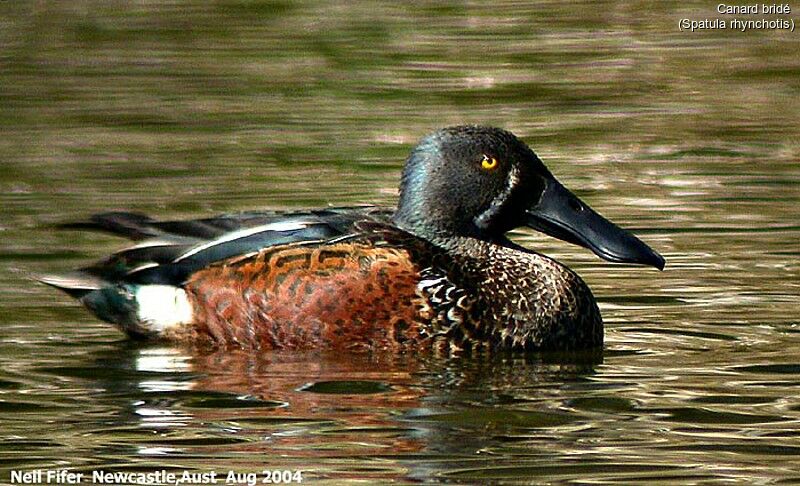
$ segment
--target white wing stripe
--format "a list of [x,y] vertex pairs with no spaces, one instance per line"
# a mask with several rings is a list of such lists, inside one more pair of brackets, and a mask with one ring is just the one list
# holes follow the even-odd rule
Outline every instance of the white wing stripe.
[[270,231],[279,232],[296,230],[308,227],[314,223],[309,222],[294,221],[288,221],[284,222],[279,222],[238,230],[224,235],[219,238],[195,247],[189,250],[175,259],[174,262],[178,262],[209,248],[222,244],[263,232]]

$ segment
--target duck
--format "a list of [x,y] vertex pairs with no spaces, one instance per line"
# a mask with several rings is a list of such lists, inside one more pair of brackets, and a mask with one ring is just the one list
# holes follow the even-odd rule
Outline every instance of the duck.
[[603,348],[603,320],[590,288],[573,270],[553,259],[513,242],[506,233],[523,226],[587,249],[606,261],[664,268],[665,258],[635,236],[606,219],[558,182],[532,149],[509,131],[489,126],[467,125],[440,129],[424,137],[409,154],[402,172],[398,207],[359,206],[290,211],[266,210],[241,212],[194,220],[160,221],[139,213],[115,211],[94,215],[85,221],[65,224],[62,228],[103,231],[132,239],[134,244],[88,266],[66,274],[40,276],[41,281],[74,297],[98,318],[116,326],[131,338],[253,350],[418,351],[426,349],[453,350],[565,351]]

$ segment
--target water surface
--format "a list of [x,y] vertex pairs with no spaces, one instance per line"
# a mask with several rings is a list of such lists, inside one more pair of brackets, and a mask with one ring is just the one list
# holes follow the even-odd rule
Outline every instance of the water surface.
[[[800,34],[785,32],[678,31],[678,19],[716,17],[709,2],[605,2],[475,3],[265,2],[227,0],[219,2],[0,2],[0,412],[0,481],[9,481],[11,470],[69,468],[75,471],[302,471],[307,481],[347,482],[554,483],[711,482],[775,483],[800,481],[800,246],[800,102]],[[532,146],[561,181],[605,216],[634,231],[668,258],[666,271],[607,264],[584,250],[524,230],[513,234],[518,242],[559,259],[580,273],[593,289],[605,317],[607,346],[601,355],[464,357],[201,353],[177,347],[134,345],[63,296],[30,280],[32,274],[69,270],[122,246],[122,242],[107,236],[54,231],[53,224],[111,209],[143,211],[167,219],[257,208],[294,208],[357,203],[394,204],[400,167],[413,142],[435,128],[460,123],[492,124],[511,129]]]

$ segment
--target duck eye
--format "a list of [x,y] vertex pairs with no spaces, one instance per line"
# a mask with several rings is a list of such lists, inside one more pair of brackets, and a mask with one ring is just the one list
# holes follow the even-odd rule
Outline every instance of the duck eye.
[[498,166],[498,162],[496,158],[484,154],[482,159],[481,164],[482,169],[487,170],[493,170]]

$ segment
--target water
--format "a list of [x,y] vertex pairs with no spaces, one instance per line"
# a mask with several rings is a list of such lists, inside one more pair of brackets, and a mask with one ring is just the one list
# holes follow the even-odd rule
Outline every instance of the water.
[[[0,412],[0,481],[9,482],[11,470],[71,468],[75,472],[217,472],[301,471],[306,482],[597,483],[667,482],[764,484],[800,481],[800,285],[798,205],[800,201],[800,34],[788,32],[678,31],[679,19],[716,17],[709,2],[513,4],[353,2],[348,5],[230,0],[222,2],[0,2]],[[294,208],[369,202],[393,204],[402,160],[417,138],[436,128],[467,121],[508,127],[532,145],[560,180],[604,215],[638,234],[667,258],[666,271],[611,265],[576,247],[528,232],[515,233],[516,240],[559,259],[580,273],[593,289],[605,317],[607,346],[601,355],[456,357],[209,353],[131,343],[60,294],[30,281],[33,274],[68,270],[118,248],[123,242],[107,236],[54,231],[52,224],[115,208],[177,218],[256,208]]]

